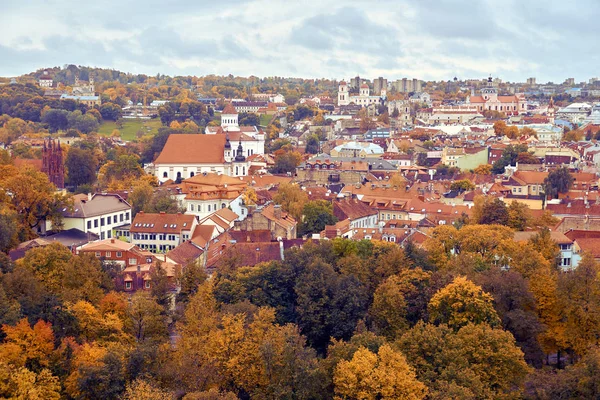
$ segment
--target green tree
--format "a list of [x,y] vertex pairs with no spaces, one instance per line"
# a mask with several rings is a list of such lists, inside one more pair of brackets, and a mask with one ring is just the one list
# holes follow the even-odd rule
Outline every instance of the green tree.
[[568,192],[572,185],[574,181],[573,177],[570,173],[567,167],[562,166],[550,172],[544,180],[544,192],[546,196],[550,196],[553,198],[558,198],[559,193],[564,193]]
[[319,138],[315,135],[313,134],[308,137],[306,145],[306,153],[313,154],[317,154],[319,150],[320,146],[319,145]]
[[303,219],[298,230],[299,236],[308,235],[321,232],[324,229],[326,225],[332,225],[337,222],[337,218],[333,214],[333,208],[332,204],[325,200],[314,200],[306,203],[303,209]]
[[92,150],[78,148],[73,146],[74,147],[69,148],[65,162],[65,166],[67,170],[67,180],[69,184],[75,187],[92,184],[96,181],[97,162],[97,158]]

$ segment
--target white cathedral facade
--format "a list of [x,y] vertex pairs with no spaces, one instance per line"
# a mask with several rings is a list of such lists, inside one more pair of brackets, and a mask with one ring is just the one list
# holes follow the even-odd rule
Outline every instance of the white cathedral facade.
[[339,83],[338,94],[338,105],[341,106],[349,105],[353,103],[354,104],[362,106],[368,106],[372,104],[379,104],[384,97],[385,99],[386,93],[385,89],[382,89],[381,96],[374,96],[370,94],[370,89],[368,85],[364,84],[361,85],[359,91],[359,95],[350,95],[347,83],[343,81]]

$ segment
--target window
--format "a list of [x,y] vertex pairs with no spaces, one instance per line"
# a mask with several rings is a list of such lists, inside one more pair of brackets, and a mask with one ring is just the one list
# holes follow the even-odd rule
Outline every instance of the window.
[[190,211],[194,211],[194,204],[190,204]]
[[107,234],[107,238],[111,238],[112,234],[112,231],[108,231]]
[[95,252],[95,256],[97,257],[101,257],[101,252]]
[[128,261],[129,265],[135,265],[137,264],[137,260],[134,258],[130,258]]
[[92,221],[87,221],[87,229],[91,229],[91,225]]
[[167,178],[168,176],[167,172],[165,171],[163,174],[163,178]]
[[126,212],[125,215],[125,220],[129,220],[130,216],[129,218],[129,212]]
[[101,226],[105,226],[105,218],[101,218],[100,220],[100,224]]
[[116,252],[116,256],[117,258],[121,258],[122,256],[122,252]]
[[107,257],[111,257],[112,253],[109,251],[106,252],[106,257],[109,258]]
[[129,282],[125,282],[125,288],[127,289],[131,289],[132,287],[132,283],[128,281]]
[[94,228],[97,228],[98,226],[98,219],[95,219],[94,222]]
[[123,222],[124,215],[122,212],[120,215],[120,222]]
[[145,288],[148,289],[150,288],[150,280],[149,282],[148,280],[144,282]]
[[571,264],[571,259],[569,258],[563,258],[562,261],[562,266],[570,266]]
[[107,225],[110,225],[111,223],[111,216],[107,217]]
[[103,240],[105,239],[105,232],[101,232],[100,239]]

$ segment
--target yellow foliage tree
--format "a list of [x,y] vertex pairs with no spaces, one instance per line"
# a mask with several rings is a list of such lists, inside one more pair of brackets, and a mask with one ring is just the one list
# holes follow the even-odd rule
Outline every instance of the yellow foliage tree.
[[334,380],[336,399],[350,399],[371,400],[380,399],[384,400],[401,399],[424,399],[427,393],[427,389],[425,385],[417,380],[415,373],[409,365],[403,355],[386,344],[380,347],[376,355],[364,347],[360,347],[350,361],[343,360],[339,362],[335,369]]
[[464,277],[457,277],[448,285],[437,292],[431,299],[428,306],[431,320],[436,322],[445,324],[457,330],[469,323],[486,323],[492,326],[496,326],[500,324],[500,320],[493,306],[493,297],[489,294],[485,292],[478,286]]

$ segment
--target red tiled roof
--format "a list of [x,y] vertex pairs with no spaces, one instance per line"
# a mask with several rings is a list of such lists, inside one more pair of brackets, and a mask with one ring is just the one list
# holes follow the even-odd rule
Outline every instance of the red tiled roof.
[[171,134],[168,138],[163,150],[155,161],[155,164],[171,164],[175,163],[182,164],[221,164],[225,162],[224,155],[224,151],[226,136],[222,135],[188,134]]
[[137,233],[179,233],[183,230],[191,230],[195,221],[195,216],[185,214],[145,213],[141,210],[135,217],[131,225],[130,231]]
[[200,247],[189,241],[182,242],[183,243],[171,250],[166,254],[168,258],[180,265],[185,265],[191,262],[193,262],[205,252],[200,248]]
[[231,103],[228,103],[224,108],[222,112],[222,114],[238,114],[238,113],[235,108]]
[[348,219],[353,220],[377,214],[377,210],[373,209],[364,203],[355,199],[353,200],[346,200],[336,201],[333,203],[333,207],[334,215],[340,220]]

